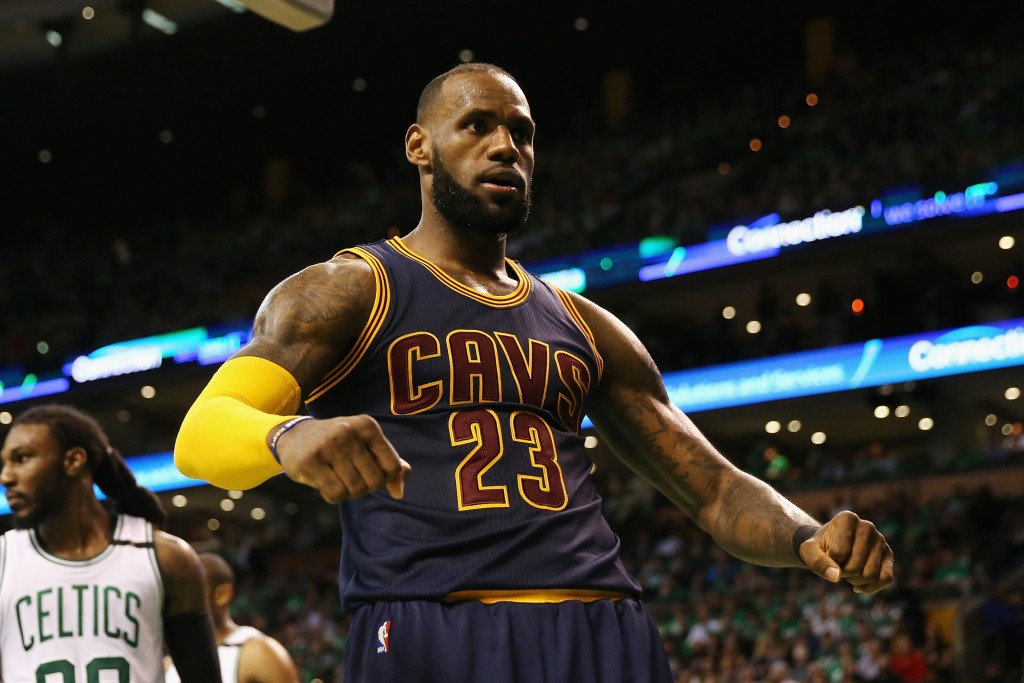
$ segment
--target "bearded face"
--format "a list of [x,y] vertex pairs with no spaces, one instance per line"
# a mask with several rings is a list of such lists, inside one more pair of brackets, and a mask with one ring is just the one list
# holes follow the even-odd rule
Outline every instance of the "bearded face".
[[514,233],[524,226],[529,216],[532,196],[529,184],[520,192],[511,193],[507,196],[487,197],[475,193],[468,187],[462,185],[446,167],[439,153],[436,149],[433,158],[433,180],[430,191],[432,202],[442,216],[451,224],[481,233],[491,234]]
[[3,468],[0,472],[0,481],[3,485],[12,513],[14,525],[22,529],[34,528],[63,507],[68,499],[73,480],[63,469],[63,453],[50,434],[48,426],[41,424],[24,424],[13,427],[5,440],[2,451]]

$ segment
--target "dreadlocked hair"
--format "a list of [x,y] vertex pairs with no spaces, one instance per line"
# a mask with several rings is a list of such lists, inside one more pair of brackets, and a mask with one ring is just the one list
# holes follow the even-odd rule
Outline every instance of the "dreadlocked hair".
[[77,408],[62,404],[47,404],[33,407],[18,416],[12,425],[25,424],[45,424],[60,448],[66,451],[76,447],[82,447],[87,455],[87,462],[95,483],[114,504],[117,512],[144,518],[160,528],[167,521],[167,514],[155,493],[139,485],[134,475],[119,452],[111,446],[108,437],[95,419]]

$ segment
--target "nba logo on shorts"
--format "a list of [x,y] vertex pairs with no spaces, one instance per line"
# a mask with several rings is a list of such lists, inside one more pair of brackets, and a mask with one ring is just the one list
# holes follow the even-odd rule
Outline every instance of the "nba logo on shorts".
[[379,644],[377,648],[377,653],[387,653],[389,650],[389,634],[391,621],[387,620],[380,625],[377,631],[377,639]]

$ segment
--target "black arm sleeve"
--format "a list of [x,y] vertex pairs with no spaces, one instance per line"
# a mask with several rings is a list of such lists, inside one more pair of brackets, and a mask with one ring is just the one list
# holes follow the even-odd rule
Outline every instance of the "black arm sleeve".
[[164,616],[164,637],[168,652],[183,683],[222,683],[217,647],[212,620],[208,610]]

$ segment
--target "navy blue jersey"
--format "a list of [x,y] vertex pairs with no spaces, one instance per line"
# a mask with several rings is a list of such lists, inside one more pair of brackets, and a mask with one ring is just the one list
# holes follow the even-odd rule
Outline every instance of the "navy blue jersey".
[[599,382],[603,365],[590,332],[568,295],[506,261],[519,286],[506,296],[489,296],[459,283],[396,238],[348,250],[369,262],[378,283],[375,307],[354,346],[306,399],[310,413],[319,418],[366,413],[375,418],[400,455],[413,466],[401,501],[383,491],[339,504],[343,530],[340,590],[346,607],[382,600],[468,598],[494,594],[523,595],[547,591],[593,598],[642,592],[619,560],[619,541],[606,522],[590,478],[592,466],[579,433],[585,396]]

